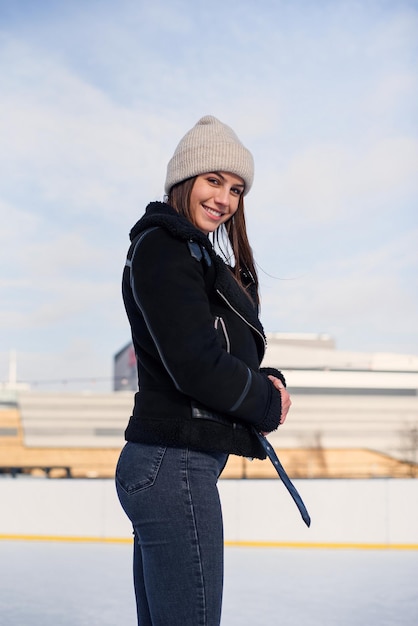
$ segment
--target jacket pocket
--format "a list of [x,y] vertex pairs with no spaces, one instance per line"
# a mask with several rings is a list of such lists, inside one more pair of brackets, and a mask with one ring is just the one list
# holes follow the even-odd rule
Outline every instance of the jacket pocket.
[[117,484],[129,495],[150,487],[155,483],[166,449],[166,447],[162,446],[147,445],[139,443],[127,442],[122,451],[116,468],[115,479]]
[[224,319],[220,316],[216,316],[214,322],[214,326],[218,333],[220,337],[222,346],[229,354],[230,352],[230,341],[228,333]]

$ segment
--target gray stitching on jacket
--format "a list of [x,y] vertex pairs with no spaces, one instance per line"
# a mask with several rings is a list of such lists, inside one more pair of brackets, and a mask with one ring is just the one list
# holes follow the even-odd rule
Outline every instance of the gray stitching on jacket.
[[246,384],[243,391],[237,401],[231,408],[230,410],[231,412],[237,410],[239,407],[243,402],[249,391],[251,385],[252,379],[252,375],[251,371],[248,367],[247,369],[247,373],[248,372]]
[[173,374],[170,370],[159,345],[148,318],[144,311],[135,288],[132,267],[134,257],[139,245],[147,234],[159,228],[157,227],[152,227],[143,232],[135,245],[130,259],[127,260],[126,264],[130,270],[130,285],[135,302],[142,314],[147,327],[156,347],[162,362],[168,373],[172,379],[177,390],[181,391],[181,388],[177,382]]

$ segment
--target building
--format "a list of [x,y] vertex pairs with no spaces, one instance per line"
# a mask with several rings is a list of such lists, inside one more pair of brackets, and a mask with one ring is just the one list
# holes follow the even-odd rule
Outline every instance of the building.
[[[292,398],[292,408],[287,423],[269,436],[289,474],[294,477],[345,477],[418,476],[418,356],[337,351],[333,339],[327,335],[287,334],[270,334],[264,365],[277,367],[285,373]],[[0,472],[13,473],[39,471],[50,476],[112,476],[123,441],[123,432],[131,411],[136,383],[136,371],[131,343],[115,355],[115,392],[106,394],[90,393],[45,393],[22,389],[3,391],[3,402],[0,406]],[[275,477],[274,469],[268,462],[231,457],[224,473],[224,477]]]

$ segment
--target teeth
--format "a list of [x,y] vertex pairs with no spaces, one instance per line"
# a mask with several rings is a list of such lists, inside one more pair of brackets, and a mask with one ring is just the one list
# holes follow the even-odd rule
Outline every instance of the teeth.
[[207,211],[214,215],[218,217],[222,216],[222,213],[216,210],[209,207],[205,207]]

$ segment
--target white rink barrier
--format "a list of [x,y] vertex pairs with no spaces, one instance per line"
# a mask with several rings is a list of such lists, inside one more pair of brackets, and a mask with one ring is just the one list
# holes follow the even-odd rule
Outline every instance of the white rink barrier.
[[[321,547],[345,547],[418,549],[418,479],[315,479],[294,481],[307,507],[312,519],[311,527],[307,528],[280,479],[262,480],[224,480],[219,481],[225,528],[225,542],[230,545],[255,545]],[[132,537],[131,527],[118,502],[113,481],[100,479],[41,479],[20,477],[16,479],[0,478],[0,539],[30,539],[108,541],[129,541]]]

